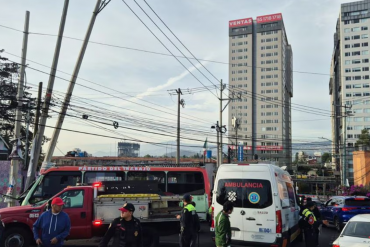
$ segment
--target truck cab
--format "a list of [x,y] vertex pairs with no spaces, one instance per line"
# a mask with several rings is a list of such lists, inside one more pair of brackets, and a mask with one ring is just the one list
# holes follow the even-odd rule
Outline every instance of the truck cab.
[[[48,200],[43,200],[31,205],[20,206],[0,209],[0,218],[5,225],[4,233],[0,241],[0,247],[7,246],[26,247],[34,242],[32,230],[33,225],[41,214],[50,208],[51,200],[56,197],[63,198],[64,204],[63,211],[68,214],[71,221],[71,229],[67,240],[78,239],[91,239],[95,237],[102,237],[105,233],[110,223],[116,218],[120,216],[118,209],[125,203],[129,202],[134,204],[136,209],[133,216],[137,218],[142,222],[144,247],[155,247],[159,246],[159,236],[171,235],[180,232],[179,221],[175,216],[180,213],[181,209],[179,203],[182,199],[179,195],[163,196],[156,194],[107,194],[101,193],[102,183],[100,182],[89,186],[69,186]],[[124,182],[121,186],[127,188]]]

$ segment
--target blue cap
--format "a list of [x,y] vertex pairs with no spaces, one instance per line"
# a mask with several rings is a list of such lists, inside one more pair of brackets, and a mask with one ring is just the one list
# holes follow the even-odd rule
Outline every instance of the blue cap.
[[183,201],[187,202],[191,202],[192,199],[190,194],[185,194],[183,197]]

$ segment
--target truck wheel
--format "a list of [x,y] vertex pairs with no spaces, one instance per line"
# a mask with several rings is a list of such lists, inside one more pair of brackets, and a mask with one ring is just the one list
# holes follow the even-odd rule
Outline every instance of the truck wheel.
[[157,232],[154,228],[147,227],[143,227],[143,246],[148,247],[159,247],[159,236]]
[[28,231],[24,229],[19,227],[14,227],[16,228],[11,228],[5,231],[1,239],[0,244],[1,247],[27,247],[30,245],[31,241],[31,235]]

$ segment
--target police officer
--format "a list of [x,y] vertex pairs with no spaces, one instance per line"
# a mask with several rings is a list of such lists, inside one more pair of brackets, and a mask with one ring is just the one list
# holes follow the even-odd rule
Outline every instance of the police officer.
[[118,247],[143,247],[142,232],[140,221],[133,216],[135,209],[134,205],[130,203],[126,203],[119,209],[121,212],[121,217],[114,219],[110,225],[107,232],[101,241],[98,247],[107,247],[110,240],[113,236],[113,245],[111,246]]
[[304,235],[305,239],[306,247],[310,247],[317,246],[318,240],[318,236],[316,233],[318,229],[318,223],[316,218],[313,212],[315,206],[315,202],[309,201],[306,205],[306,209],[303,210],[302,215],[302,220],[303,222],[302,227],[304,231]]
[[177,218],[180,219],[181,230],[180,231],[180,247],[195,247],[196,240],[197,238],[197,234],[199,229],[197,229],[197,222],[195,222],[196,209],[195,208],[191,203],[191,197],[188,193],[183,196],[183,201],[184,207],[182,211],[181,210],[181,215],[177,215]]

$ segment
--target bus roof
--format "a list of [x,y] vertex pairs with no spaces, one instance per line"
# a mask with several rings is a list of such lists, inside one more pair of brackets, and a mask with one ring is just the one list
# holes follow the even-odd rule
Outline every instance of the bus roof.
[[102,171],[100,172],[109,171],[194,171],[192,172],[198,171],[205,172],[205,169],[203,167],[192,165],[194,166],[161,166],[153,165],[155,166],[149,165],[151,166],[145,165],[137,165],[133,166],[129,165],[131,166],[54,166],[46,170],[41,171],[41,174],[46,174],[50,172],[61,171]]

